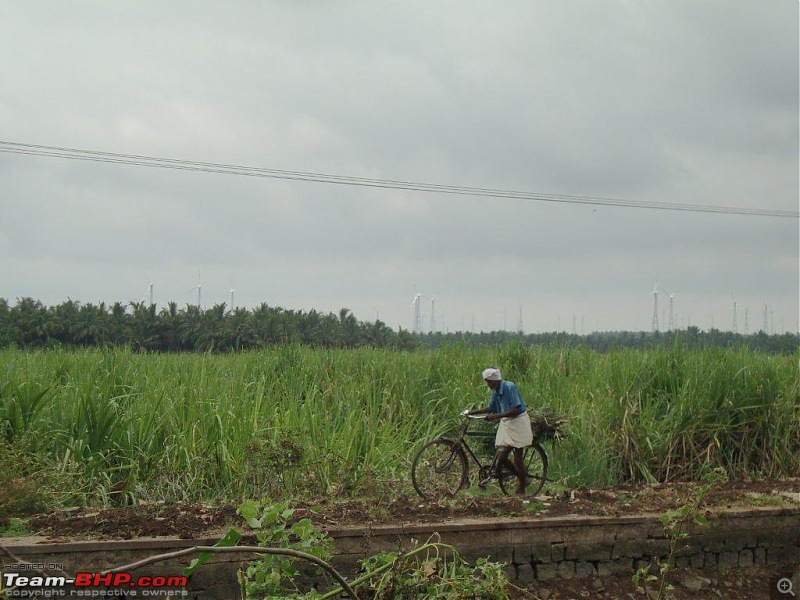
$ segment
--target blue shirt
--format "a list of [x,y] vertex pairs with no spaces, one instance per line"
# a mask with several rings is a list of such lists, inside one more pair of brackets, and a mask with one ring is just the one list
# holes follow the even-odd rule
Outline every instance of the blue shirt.
[[502,413],[507,411],[514,407],[520,407],[519,415],[526,412],[527,408],[521,398],[517,388],[514,382],[502,380],[500,385],[492,394],[489,405],[489,409],[494,413]]

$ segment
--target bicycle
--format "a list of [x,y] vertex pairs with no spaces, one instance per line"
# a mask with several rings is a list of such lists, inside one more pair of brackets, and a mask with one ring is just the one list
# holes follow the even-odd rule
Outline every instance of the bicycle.
[[[517,481],[516,470],[510,470],[506,465],[498,464],[498,456],[496,451],[490,464],[484,464],[468,444],[466,437],[494,437],[495,433],[469,431],[471,421],[475,419],[485,419],[487,415],[470,415],[467,409],[460,414],[464,418],[457,435],[455,439],[440,437],[430,441],[421,447],[413,459],[411,472],[413,487],[424,500],[434,501],[453,496],[460,490],[468,486],[469,478],[468,474],[470,457],[477,466],[479,487],[486,488],[493,480],[497,482],[502,492],[507,495]],[[524,459],[528,480],[527,495],[536,496],[545,484],[548,465],[548,457],[543,447],[534,439],[533,443],[525,449]]]

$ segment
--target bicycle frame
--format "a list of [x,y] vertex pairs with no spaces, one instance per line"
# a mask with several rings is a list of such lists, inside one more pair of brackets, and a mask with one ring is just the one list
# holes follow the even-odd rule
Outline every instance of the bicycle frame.
[[458,436],[454,440],[453,452],[450,458],[446,463],[446,468],[449,468],[455,458],[456,453],[459,448],[463,449],[468,457],[471,458],[478,468],[480,478],[484,479],[483,474],[487,468],[491,471],[497,467],[497,451],[494,452],[492,460],[488,465],[484,464],[469,445],[466,439],[468,437],[482,437],[484,438],[493,437],[494,434],[489,432],[469,432],[470,419],[486,419],[482,416],[478,417],[474,416],[464,415],[465,419],[460,428]]

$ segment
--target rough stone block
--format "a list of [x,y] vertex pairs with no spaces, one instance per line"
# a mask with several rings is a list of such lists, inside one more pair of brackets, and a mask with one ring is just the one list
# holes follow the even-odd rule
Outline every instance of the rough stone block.
[[668,555],[670,551],[670,540],[662,538],[651,538],[646,541],[644,549],[646,555],[657,557],[664,557]]
[[601,560],[609,560],[611,557],[611,549],[614,544],[614,536],[613,532],[604,532],[602,528],[596,527],[591,528],[587,528],[582,531],[574,529],[570,529],[564,533],[563,539],[565,546],[565,554],[564,558],[567,560],[586,560],[590,561]]
[[646,529],[640,525],[631,525],[629,526],[622,526],[617,528],[615,539],[611,551],[611,558],[612,560],[624,557],[631,557],[640,554],[647,538]]
[[697,553],[702,549],[700,547],[693,538],[684,538],[682,539],[676,540],[673,555],[678,556],[690,556]]
[[609,560],[611,557],[611,549],[614,544],[614,536],[603,532],[599,528],[588,529],[586,535],[582,538],[567,538],[563,541],[567,545],[564,557],[568,560]]
[[726,532],[718,531],[708,531],[692,537],[692,541],[695,546],[702,549],[705,552],[712,552],[716,553],[731,550],[733,546],[739,546],[739,544],[732,544],[728,541]]
[[517,569],[516,574],[516,584],[523,584],[527,585],[536,581],[536,575],[534,567],[531,563],[523,563],[516,565]]
[[554,579],[557,577],[557,564],[553,563],[544,563],[542,564],[534,564],[534,570],[537,581],[546,581]]
[[719,554],[719,559],[718,566],[724,568],[730,569],[731,568],[738,567],[739,559],[739,553],[726,551]]
[[513,547],[511,530],[503,530],[488,532],[484,530],[474,529],[476,530],[448,531],[442,534],[442,541],[456,547],[463,556],[477,557],[486,556],[487,551],[500,560],[511,560],[511,551]]
[[718,537],[724,539],[726,548],[722,548],[721,550],[741,549],[747,546],[753,546],[757,545],[757,541],[760,534],[760,528],[767,527],[774,527],[774,525],[768,525],[760,519],[744,518],[730,515],[712,520],[709,527],[702,528],[697,534],[703,536],[710,534]]
[[514,548],[510,546],[497,546],[493,543],[487,543],[482,547],[473,545],[461,546],[457,544],[453,544],[458,550],[461,556],[469,562],[474,562],[480,558],[486,558],[492,561],[497,562],[510,563],[514,562]]
[[690,556],[678,556],[674,558],[674,566],[678,569],[687,569],[690,565]]
[[551,544],[551,562],[560,562],[565,560],[566,547],[563,542],[558,542]]
[[749,567],[754,566],[754,555],[752,550],[747,549],[739,552],[739,563],[738,563],[740,567]]
[[333,556],[330,562],[335,569],[345,576],[353,575],[360,572],[360,567],[358,560],[363,557],[358,557],[354,555],[344,555],[340,556]]
[[571,561],[563,561],[558,564],[557,572],[560,578],[565,579],[572,579],[575,575],[575,563]]
[[753,531],[757,534],[757,541],[755,545],[766,546],[778,544],[785,544],[788,542],[796,545],[800,543],[800,527],[797,526],[797,514],[788,514],[786,515],[776,515],[769,519],[765,519],[761,525],[748,521],[747,528]]
[[579,561],[576,563],[575,570],[576,576],[579,578],[586,578],[597,575],[597,569],[593,563],[586,561]]
[[786,565],[797,564],[800,560],[800,549],[796,546],[776,546],[767,548],[767,565]]
[[334,545],[336,553],[342,555],[349,555],[366,556],[371,546],[371,540],[368,538],[352,536],[350,537],[342,537],[335,539]]
[[665,536],[665,530],[664,526],[660,521],[660,519],[655,519],[650,522],[646,524],[644,528],[646,536],[650,538],[655,537],[661,537]]
[[754,565],[762,566],[767,564],[767,553],[765,548],[761,547],[754,548]]
[[719,562],[719,557],[718,553],[712,552],[707,552],[703,554],[703,559],[706,567],[714,567],[718,566]]
[[530,560],[533,562],[544,562],[542,563],[552,562],[552,543],[548,540],[541,540],[532,543],[528,546],[530,550]]
[[605,561],[601,561],[597,563],[597,572],[600,577],[613,575],[633,573],[634,571],[634,563],[633,559],[617,559],[619,560]]
[[615,561],[599,561],[597,564],[598,575],[602,577],[607,576],[612,574],[611,568]]
[[644,569],[649,569],[652,571],[655,569],[653,561],[642,559],[636,559],[632,561],[632,567],[633,571],[638,571]]

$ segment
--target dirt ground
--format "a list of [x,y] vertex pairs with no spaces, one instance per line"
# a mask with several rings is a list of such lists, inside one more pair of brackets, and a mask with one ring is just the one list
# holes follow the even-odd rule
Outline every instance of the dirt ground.
[[[570,515],[616,516],[649,513],[659,514],[688,503],[696,488],[690,484],[663,484],[595,489],[582,488],[533,499],[497,496],[477,497],[466,493],[444,504],[423,503],[418,497],[400,494],[385,498],[341,501],[329,498],[294,505],[296,518],[308,517],[319,529],[387,524],[439,522],[466,517],[498,517],[519,515],[548,517]],[[237,505],[212,507],[199,504],[169,504],[158,503],[103,509],[84,509],[43,514],[30,518],[28,529],[53,541],[84,539],[128,539],[136,537],[173,536],[190,539],[214,536],[233,526],[244,531],[243,522],[236,512]],[[698,573],[687,571],[675,572],[671,582],[675,588],[670,597],[702,600],[724,598],[770,599],[770,586],[786,574],[762,567],[723,573],[716,571]],[[705,495],[702,510],[708,515],[728,508],[766,506],[800,506],[800,479],[784,480],[733,481],[712,487]],[[559,580],[535,584],[525,591],[516,591],[516,597],[546,600],[562,600],[570,598],[605,598],[611,600],[626,600],[646,598],[643,590],[634,584],[629,576],[587,579]]]
[[[467,493],[441,504],[424,503],[419,497],[402,494],[387,497],[345,501],[326,498],[294,504],[296,518],[308,517],[320,529],[339,527],[405,523],[427,523],[467,517],[498,517],[519,515],[548,517],[570,515],[616,516],[650,513],[660,514],[688,503],[694,494],[695,486],[691,484],[656,484],[596,489],[580,488],[550,496],[546,495],[531,499],[514,496],[473,496]],[[153,503],[105,509],[80,509],[47,513],[32,517],[27,524],[32,532],[59,541],[71,539],[130,539],[135,537],[176,536],[188,539],[211,536],[228,527],[241,527],[244,523],[236,513],[237,505],[212,506],[183,503],[177,504]],[[712,487],[705,495],[702,509],[709,514],[720,509],[753,506],[799,505],[800,479],[778,480],[733,481]]]

